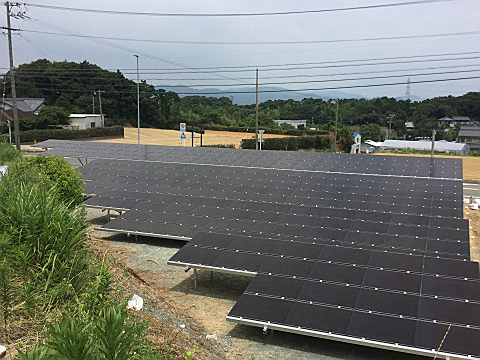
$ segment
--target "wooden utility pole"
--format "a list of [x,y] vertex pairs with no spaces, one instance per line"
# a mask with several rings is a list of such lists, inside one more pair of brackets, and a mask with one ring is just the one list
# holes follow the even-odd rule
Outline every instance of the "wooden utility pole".
[[99,98],[99,103],[101,119],[101,126],[104,127],[105,127],[104,119],[102,110],[101,93],[105,91],[98,90]]
[[5,3],[7,14],[7,19],[8,41],[9,49],[10,71],[11,80],[12,102],[13,107],[14,129],[14,133],[16,149],[20,151],[19,126],[18,111],[17,106],[15,81],[14,72],[13,49],[12,50],[11,21],[10,19],[11,13],[10,13],[12,5],[8,2]]
[[335,127],[334,144],[334,151],[336,154],[337,150],[336,147],[337,139],[337,135],[338,119],[339,103],[339,99],[336,99],[336,114]]
[[256,121],[255,134],[255,149],[257,150],[259,149],[258,138],[258,69],[256,69],[256,100],[255,117]]

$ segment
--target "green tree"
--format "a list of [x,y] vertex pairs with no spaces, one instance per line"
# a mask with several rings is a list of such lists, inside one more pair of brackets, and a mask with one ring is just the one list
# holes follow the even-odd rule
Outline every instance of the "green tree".
[[37,124],[37,129],[46,129],[50,125],[63,125],[68,124],[69,112],[62,107],[54,106],[44,106],[39,113],[39,118]]

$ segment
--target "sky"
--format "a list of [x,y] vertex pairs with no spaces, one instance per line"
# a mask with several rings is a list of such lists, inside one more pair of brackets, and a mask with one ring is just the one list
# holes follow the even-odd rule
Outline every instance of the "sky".
[[[255,85],[255,67],[259,67],[259,83],[296,90],[347,87],[338,91],[369,97],[405,97],[407,78],[411,78],[411,94],[423,98],[451,95],[457,96],[472,91],[479,91],[480,79],[422,83],[415,81],[480,77],[480,26],[478,20],[480,0],[452,0],[443,2],[370,9],[291,15],[236,17],[159,17],[77,12],[26,6],[27,20],[12,19],[12,27],[25,30],[13,36],[15,65],[44,58],[54,61],[87,61],[108,69],[120,69],[128,78],[135,79],[136,60],[134,54],[139,54],[140,78],[154,85],[186,85],[222,89]],[[182,13],[255,13],[327,9],[403,2],[400,0],[289,0],[210,0],[200,1],[184,0],[168,1],[81,0],[74,2],[55,0],[29,0],[36,4],[133,12]],[[99,40],[37,33],[32,31],[65,33],[69,30],[85,35],[148,40],[202,42],[223,42],[227,44],[154,43],[135,41]],[[438,37],[369,41],[360,39],[474,32],[479,34]],[[6,36],[2,34],[0,41],[0,73],[4,73],[9,65]],[[247,67],[251,68],[238,68],[233,72],[222,72],[218,69],[202,70],[206,73],[184,73],[190,68]],[[307,44],[252,44],[252,42],[307,41],[330,41],[331,42]],[[284,70],[274,70],[266,66],[305,63],[318,63],[311,65],[284,66]],[[6,26],[5,8],[0,8],[0,26]],[[386,83],[402,83],[394,86],[354,87]],[[392,57],[416,57],[400,60],[358,60],[391,58]],[[417,56],[470,53],[471,54],[428,57]],[[381,79],[359,79],[357,78],[385,77]],[[449,74],[418,75],[438,72]],[[286,82],[317,81],[306,83],[288,83]],[[234,42],[251,42],[243,45]],[[252,104],[256,97],[252,93]],[[108,44],[123,47],[119,49]]]

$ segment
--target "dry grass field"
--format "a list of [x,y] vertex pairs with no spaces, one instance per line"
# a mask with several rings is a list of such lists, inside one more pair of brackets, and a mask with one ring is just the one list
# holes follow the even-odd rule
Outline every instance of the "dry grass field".
[[[140,140],[141,144],[179,146],[183,146],[183,140],[180,139],[181,131],[173,130],[168,130],[145,128],[140,128]],[[240,148],[240,143],[242,139],[251,138],[255,135],[251,132],[247,133],[216,131],[206,130],[203,139],[203,145],[234,144],[236,148]],[[125,128],[124,132],[125,136],[124,139],[119,139],[99,140],[102,142],[123,143],[136,144],[138,139],[138,133],[137,128]],[[187,138],[185,141],[185,146],[191,146],[192,142],[191,143],[190,133],[186,133]],[[287,137],[284,135],[264,134],[264,138],[279,137]],[[200,146],[200,134],[196,134],[197,137],[194,140],[194,146]]]

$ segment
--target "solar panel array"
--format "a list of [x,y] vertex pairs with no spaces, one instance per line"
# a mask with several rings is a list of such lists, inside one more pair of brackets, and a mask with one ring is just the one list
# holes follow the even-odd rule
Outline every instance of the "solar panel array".
[[51,141],[47,143],[57,155],[100,159],[80,168],[86,181],[84,192],[95,196],[86,201],[86,205],[129,211],[101,227],[105,230],[190,240],[168,263],[210,270],[256,275],[226,319],[235,322],[420,354],[434,354],[448,330],[440,352],[442,357],[471,358],[480,356],[480,346],[476,340],[480,334],[480,283],[477,263],[469,261],[469,243],[468,222],[463,219],[461,164],[460,160],[418,158],[210,149]]
[[461,162],[454,159],[442,158],[436,158],[432,164],[430,158],[418,158],[382,156],[382,158],[344,154],[298,152],[268,151],[243,150],[210,148],[123,144],[57,140],[48,140],[35,145],[39,147],[52,148],[46,153],[69,157],[76,157],[98,159],[137,160],[156,162],[170,162],[227,166],[268,168],[287,170],[324,171],[340,173],[354,173],[378,175],[430,177],[443,178],[453,178],[462,179]]
[[460,218],[462,214],[461,195],[457,193],[462,183],[438,179],[410,179],[410,185],[403,179],[394,181],[389,177],[300,172],[287,173],[279,170],[242,169],[170,163],[171,164],[112,160],[97,160],[81,168],[85,182],[85,192],[96,196],[86,202],[86,205],[131,210],[101,227],[107,230],[154,235],[161,237],[190,238],[201,232],[207,231],[228,234],[239,234],[284,239],[300,239],[304,242],[340,244],[363,248],[389,249],[461,259],[469,259],[469,243],[467,221]]
[[389,343],[400,350],[402,346],[423,349],[428,353],[438,348],[450,324],[449,336],[442,346],[442,352],[469,355],[480,355],[480,344],[473,339],[480,337],[480,287],[478,263],[401,253],[351,248],[339,246],[299,243],[295,241],[257,239],[250,237],[200,233],[168,262],[212,270],[236,269],[238,273],[253,273],[257,274],[226,318],[235,322],[334,338],[342,336],[352,337],[362,341],[376,341]]

